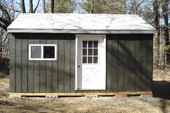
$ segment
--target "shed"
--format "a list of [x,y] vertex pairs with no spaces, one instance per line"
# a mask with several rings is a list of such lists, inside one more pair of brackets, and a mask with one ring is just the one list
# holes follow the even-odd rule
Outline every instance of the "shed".
[[17,18],[8,28],[8,36],[10,40],[10,92],[15,94],[19,93],[26,94],[36,94],[40,93],[45,95],[49,94],[62,95],[79,95],[92,94],[103,95],[126,94],[140,94],[152,91],[153,57],[153,35],[155,32],[154,28],[137,15],[119,14],[20,14]]

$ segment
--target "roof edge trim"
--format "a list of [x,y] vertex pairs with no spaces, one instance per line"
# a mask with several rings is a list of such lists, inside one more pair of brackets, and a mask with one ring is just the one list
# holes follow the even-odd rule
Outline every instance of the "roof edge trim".
[[155,34],[155,30],[53,30],[49,29],[51,30],[47,30],[37,29],[38,30],[34,29],[35,30],[27,29],[20,29],[16,30],[8,29],[8,33],[64,33],[77,34],[81,33],[85,34],[83,33],[90,34],[135,34],[139,33],[144,34]]

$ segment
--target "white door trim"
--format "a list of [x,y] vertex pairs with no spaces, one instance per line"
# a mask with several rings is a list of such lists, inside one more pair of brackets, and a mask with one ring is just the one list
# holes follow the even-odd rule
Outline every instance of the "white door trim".
[[[78,84],[78,78],[77,80],[78,76],[77,78],[78,74],[78,68],[77,70],[78,66],[78,63],[77,65],[78,62],[77,63],[78,58],[78,49],[81,47],[78,47],[78,39],[81,38],[85,38],[89,39],[89,37],[96,38],[103,38],[103,54],[102,59],[104,60],[104,64],[102,65],[104,70],[104,72],[105,76],[104,74],[105,81],[104,79],[105,88],[103,89],[99,89],[102,90],[106,90],[106,35],[76,35],[75,46],[75,90],[79,90],[77,86]],[[88,90],[92,90],[94,89],[90,89]]]

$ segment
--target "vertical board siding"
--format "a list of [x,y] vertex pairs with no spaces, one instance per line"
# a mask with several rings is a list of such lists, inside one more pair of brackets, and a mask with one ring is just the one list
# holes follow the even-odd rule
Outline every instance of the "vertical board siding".
[[[33,93],[34,91],[34,84],[33,86],[34,82],[33,84],[34,80],[34,68],[33,61],[32,60],[28,60],[28,73],[27,71],[28,75],[28,92],[29,92]],[[33,40],[32,39],[28,39],[28,45],[27,45],[29,49],[29,44],[33,44]],[[28,50],[28,52],[29,52],[29,51]]]
[[22,42],[21,49],[23,50],[21,52],[22,56],[22,60],[21,58],[22,64],[22,72],[21,70],[22,74],[22,92],[27,92],[28,91],[27,87],[28,89],[27,84],[27,68],[28,70],[27,66],[28,56],[28,52],[27,39],[23,39],[21,40]]
[[140,52],[141,50],[140,59],[141,68],[140,71],[140,89],[141,91],[145,90],[147,86],[147,82],[146,82],[148,78],[147,78],[146,74],[147,76],[146,69],[146,64],[145,66],[146,62],[146,48],[147,50],[146,45],[147,41],[146,40],[142,40],[144,41],[141,41],[140,46]]
[[111,80],[112,72],[112,62],[113,64],[112,59],[112,41],[107,41],[107,52],[108,50],[107,55],[107,64],[106,62],[107,66],[107,78],[106,76],[107,83],[106,81],[107,92],[111,92],[111,83],[110,85],[112,78]]
[[20,39],[16,39],[16,51],[17,49],[16,54],[16,92],[22,92],[22,87],[21,89],[22,81],[22,71],[21,73],[22,69],[22,65],[21,61],[22,57],[21,50],[22,40]]
[[124,66],[123,75],[124,75],[123,80],[124,82],[123,83],[124,87],[123,85],[123,91],[128,91],[129,85],[129,57],[130,59],[129,54],[129,44],[130,44],[129,40],[125,40],[124,43],[123,47],[124,45],[124,50],[123,48],[124,52],[123,50],[124,54],[123,61],[124,62]]
[[71,80],[70,84],[71,88],[70,87],[70,92],[73,92],[71,93],[75,92],[75,47],[76,43],[75,45],[75,40],[71,40],[70,45],[71,51],[70,49],[71,53],[70,51],[71,61],[70,59],[71,66],[70,64],[71,68],[71,74],[70,77],[71,75]]
[[153,57],[150,56],[153,56],[153,50],[151,48],[153,47],[153,43],[150,39],[148,42],[147,40],[146,47],[147,48],[146,51],[147,49],[146,53],[147,57],[146,58],[146,73],[148,78],[147,81],[147,89],[148,91],[152,90],[152,80],[153,76],[152,78],[153,74],[153,70],[152,72],[153,68],[153,65],[152,67],[153,63]]
[[[48,62],[44,61],[40,61],[40,79],[41,77],[40,82],[40,92],[45,93],[46,91],[46,80],[47,82],[46,73],[46,63]],[[43,38],[40,40],[40,44],[46,44],[46,39]]]
[[[47,93],[52,92],[52,64],[53,66],[52,61],[46,61],[46,92],[49,92]],[[49,40],[51,39],[47,40],[47,44],[53,44],[53,40]]]
[[70,92],[70,88],[71,84],[70,85],[71,81],[71,78],[70,80],[71,76],[70,77],[71,73],[71,70],[70,72],[71,66],[70,68],[71,64],[70,66],[71,62],[70,64],[71,57],[70,54],[71,56],[70,52],[71,54],[70,47],[70,40],[65,40],[65,48],[64,46],[65,50],[64,53],[65,51],[64,55],[65,53],[65,59],[64,57],[65,63],[65,67],[64,74],[65,72],[64,76],[65,74],[64,81],[64,88],[65,88],[64,92],[67,92],[65,93]]
[[15,49],[16,51],[15,46],[16,48],[15,44],[16,46],[15,41],[15,37],[11,34],[7,35],[9,36],[9,40],[10,52],[10,92],[16,92],[16,72],[15,74],[16,70],[15,72],[16,68],[15,66],[17,65],[15,63],[16,59],[15,61],[16,56],[15,58],[16,54]]
[[[153,38],[152,40],[153,35],[107,35],[107,82],[107,92],[110,92],[110,83],[112,88],[111,92],[134,91],[138,92],[139,91],[151,91],[152,87],[152,83],[153,61],[153,51],[152,44]],[[110,77],[111,75],[111,80],[109,79]],[[117,90],[114,89],[117,87]],[[118,55],[117,56],[117,57],[114,56]],[[110,47],[112,46],[113,48]]]
[[141,41],[139,40],[137,40],[135,41],[136,45],[135,51],[136,53],[136,71],[135,69],[136,73],[136,80],[135,78],[136,84],[136,91],[140,91],[141,81],[140,82],[141,72],[141,65],[140,52],[141,54],[140,48],[141,50],[140,45]]
[[58,49],[59,53],[58,57],[59,61],[58,59],[59,65],[58,69],[59,67],[59,74],[58,72],[59,76],[58,74],[59,78],[59,92],[62,92],[63,94],[64,90],[64,83],[65,81],[64,80],[65,76],[64,78],[65,74],[65,71],[64,73],[65,69],[65,59],[64,61],[65,56],[64,58],[65,52],[65,47],[64,49],[65,45],[65,41],[63,40],[59,40],[59,51]]
[[122,41],[118,41],[119,45],[118,43],[118,52],[119,50],[118,55],[119,55],[118,60],[118,92],[120,92],[124,91],[123,87],[124,89],[124,61],[123,63],[124,59],[124,50],[123,45],[124,47],[124,41],[120,40]]
[[111,72],[112,70],[111,82],[111,86],[112,90],[110,91],[118,92],[118,41],[117,40],[113,42],[112,40],[112,52],[111,50],[112,56],[112,60],[111,67],[112,65]]
[[[23,92],[35,93],[42,92],[40,93],[51,92],[75,92],[75,35],[55,34],[9,34],[10,40],[10,91],[13,92]],[[29,44],[56,44],[57,46],[57,60],[49,61],[41,61],[29,60]]]
[[56,44],[57,46],[57,51],[56,49],[57,55],[57,60],[55,60],[53,61],[52,72],[52,92],[58,92],[59,84],[58,76],[58,72],[59,68],[57,67],[59,67],[58,62],[59,58],[58,57],[59,52],[58,51],[59,49],[58,44],[58,40],[53,40],[53,44]]
[[130,56],[129,61],[129,86],[128,90],[131,91],[135,91],[136,87],[136,70],[135,72],[136,68],[136,51],[135,53],[136,49],[135,50],[136,46],[135,40],[131,40],[129,47],[129,58]]
[[[40,34],[15,34],[9,35],[10,39],[10,88],[11,92],[25,92],[34,93],[38,92],[42,93],[49,92],[70,93],[83,92],[95,93],[100,92],[111,92],[134,91],[151,91],[152,87],[153,53],[153,44],[152,35],[107,35],[106,59],[106,90],[102,91],[75,91],[75,35],[71,34]],[[57,44],[57,60],[49,61],[37,61],[29,60],[28,57],[29,44]]]
[[[33,82],[34,87],[33,85],[34,88],[34,92],[38,93],[39,91],[40,93],[40,70],[41,72],[40,67],[40,62],[38,61],[33,61],[33,65],[34,69],[33,73],[34,77],[33,75],[34,79],[34,84]],[[35,39],[34,42],[34,44],[39,44],[40,42],[40,40]]]

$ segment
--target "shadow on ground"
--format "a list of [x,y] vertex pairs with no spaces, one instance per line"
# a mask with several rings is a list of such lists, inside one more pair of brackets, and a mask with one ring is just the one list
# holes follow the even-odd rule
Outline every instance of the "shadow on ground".
[[164,99],[170,99],[170,82],[164,81],[154,81],[153,84],[153,97],[158,97]]

